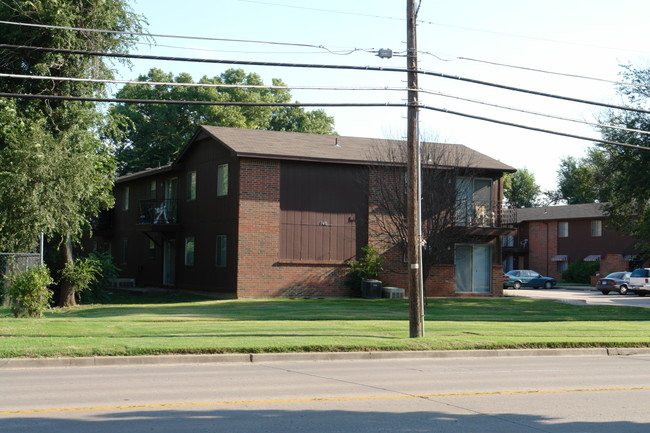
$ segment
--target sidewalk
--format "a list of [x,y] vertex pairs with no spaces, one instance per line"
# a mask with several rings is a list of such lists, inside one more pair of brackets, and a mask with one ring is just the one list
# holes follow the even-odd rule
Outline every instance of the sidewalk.
[[560,356],[572,357],[583,356],[617,356],[650,355],[650,348],[580,348],[576,349],[505,349],[483,350],[449,350],[427,351],[388,351],[342,352],[284,353],[224,354],[200,355],[162,355],[140,356],[90,357],[68,358],[8,358],[0,359],[0,369],[43,368],[132,366],[137,365],[205,364],[210,363],[261,363],[291,361],[303,361],[308,362],[346,360],[352,361],[357,360],[435,359],[452,358],[492,358]]

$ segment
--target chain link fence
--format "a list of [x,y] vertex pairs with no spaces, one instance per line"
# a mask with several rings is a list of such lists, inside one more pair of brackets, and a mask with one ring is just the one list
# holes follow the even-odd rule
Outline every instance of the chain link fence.
[[[26,271],[32,267],[38,266],[42,263],[40,254],[36,253],[0,253],[0,294],[2,293],[9,277],[14,274]],[[6,298],[0,295],[0,301],[6,305],[8,301]]]

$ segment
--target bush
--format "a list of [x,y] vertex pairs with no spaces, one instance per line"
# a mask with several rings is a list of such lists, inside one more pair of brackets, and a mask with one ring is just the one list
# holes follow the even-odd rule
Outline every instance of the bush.
[[4,292],[9,298],[12,312],[15,317],[41,317],[43,313],[49,306],[52,294],[48,287],[54,282],[50,275],[49,269],[44,265],[31,268],[25,271],[10,275],[8,279],[8,285]]
[[89,256],[85,258],[76,258],[73,263],[66,263],[64,268],[60,272],[61,279],[73,286],[76,294],[79,294],[88,289],[100,280],[101,268],[101,263],[97,258]]
[[348,270],[346,274],[346,285],[355,291],[361,291],[361,281],[369,279],[377,279],[383,270],[382,259],[377,249],[369,245],[362,248],[362,257],[358,260],[351,261],[348,266]]
[[115,278],[119,275],[120,269],[114,265],[112,255],[107,251],[105,252],[96,252],[90,253],[88,258],[94,261],[98,267],[99,271],[96,280],[90,283],[88,290],[81,291],[79,294],[80,300],[85,303],[100,303],[108,301],[109,297],[106,289],[109,279]]
[[562,272],[562,277],[563,281],[568,282],[586,284],[590,284],[590,277],[597,273],[600,267],[600,262],[580,262],[576,263],[573,263],[568,266],[568,269]]

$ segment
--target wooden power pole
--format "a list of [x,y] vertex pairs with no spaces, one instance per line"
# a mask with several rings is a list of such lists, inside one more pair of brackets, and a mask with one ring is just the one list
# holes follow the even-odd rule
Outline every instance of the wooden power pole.
[[407,221],[408,229],[407,236],[409,269],[408,273],[410,337],[415,338],[424,336],[424,323],[422,267],[421,220],[421,211],[420,150],[418,120],[418,107],[419,103],[418,86],[417,40],[416,25],[416,0],[407,0],[407,53],[408,87],[407,138],[408,157],[407,161],[408,181],[407,204]]

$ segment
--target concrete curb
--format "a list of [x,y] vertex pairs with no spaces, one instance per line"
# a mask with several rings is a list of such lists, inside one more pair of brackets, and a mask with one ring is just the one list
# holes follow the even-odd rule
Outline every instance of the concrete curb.
[[580,348],[576,349],[507,349],[485,350],[393,351],[343,352],[231,354],[193,355],[124,356],[106,357],[52,358],[8,358],[0,359],[0,369],[85,367],[151,365],[192,364],[255,363],[299,361],[373,360],[428,359],[459,358],[470,358],[568,356],[617,356],[650,355],[650,348]]

